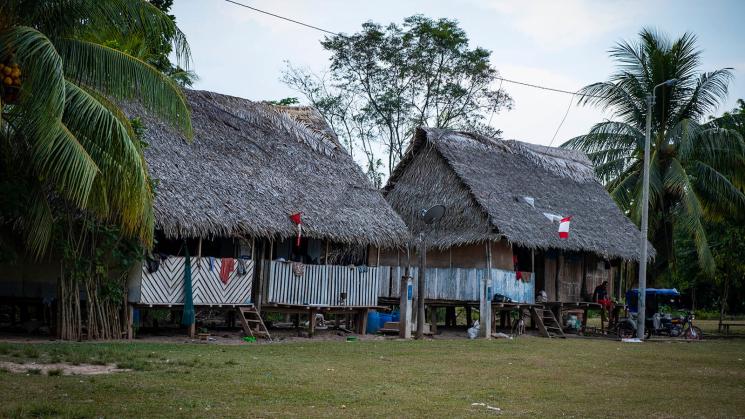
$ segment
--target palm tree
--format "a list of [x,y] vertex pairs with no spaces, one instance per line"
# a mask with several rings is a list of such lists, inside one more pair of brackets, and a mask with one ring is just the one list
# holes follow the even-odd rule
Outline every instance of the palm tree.
[[43,254],[48,245],[54,224],[52,207],[62,203],[73,211],[81,211],[119,226],[127,236],[138,238],[147,245],[152,241],[152,192],[140,142],[129,120],[116,103],[120,100],[135,100],[182,131],[187,137],[191,136],[190,116],[183,93],[174,81],[143,60],[100,40],[100,33],[137,35],[154,43],[170,42],[178,62],[189,62],[189,48],[184,36],[169,17],[145,0],[5,0],[0,6],[0,70],[3,76],[0,91],[0,166],[3,186],[22,185],[23,200],[10,211],[5,208],[0,218],[6,224],[10,221],[24,236],[27,249],[38,255]]
[[564,146],[585,151],[595,165],[596,172],[620,207],[638,224],[641,218],[642,168],[647,109],[646,100],[654,86],[673,78],[679,80],[674,87],[663,86],[658,88],[652,116],[649,213],[650,217],[650,238],[658,253],[654,271],[658,278],[667,271],[674,275],[673,237],[676,232],[692,239],[700,267],[709,275],[713,274],[715,266],[702,221],[708,217],[722,217],[745,210],[745,196],[742,192],[745,181],[745,145],[741,135],[716,119],[704,120],[723,102],[733,72],[728,68],[700,73],[701,53],[696,46],[696,37],[689,32],[671,42],[665,35],[650,29],[642,29],[637,43],[620,42],[609,51],[618,68],[609,81],[591,84],[580,90],[580,104],[596,105],[612,112],[612,119],[594,125],[588,134],[571,139]]

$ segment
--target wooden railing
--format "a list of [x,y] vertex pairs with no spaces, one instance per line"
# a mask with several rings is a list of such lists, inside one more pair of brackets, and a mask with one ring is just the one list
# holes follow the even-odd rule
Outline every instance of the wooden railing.
[[[471,268],[427,268],[425,291],[425,298],[429,300],[458,301],[478,301],[481,281],[487,276],[487,269]],[[491,269],[492,289],[494,294],[502,294],[517,302],[535,303],[535,279],[533,273],[521,273],[529,278],[517,280],[516,272],[497,269]],[[400,294],[400,282],[404,272],[404,267],[390,267],[390,277],[383,279],[379,285],[378,293],[379,297],[398,298]],[[411,270],[415,291],[417,282],[418,268],[412,266]]]
[[377,305],[377,294],[381,278],[387,280],[390,276],[390,267],[363,267],[328,265],[307,265],[297,266],[293,270],[293,263],[272,261],[266,263],[267,280],[266,297],[266,303],[273,304],[315,306],[345,306],[372,307]]
[[[226,285],[220,279],[221,260],[217,258],[213,259],[212,269],[210,266],[210,259],[206,257],[195,257],[191,259],[192,269],[192,289],[193,301],[195,305],[242,305],[251,303],[251,296],[254,271],[254,261],[245,261],[246,271],[244,275],[240,275],[237,268],[232,271]],[[142,304],[157,305],[173,305],[184,304],[184,279],[185,257],[170,257],[161,263],[158,269],[151,274],[143,264],[139,285],[136,281],[130,284],[130,295],[136,296],[129,301]]]

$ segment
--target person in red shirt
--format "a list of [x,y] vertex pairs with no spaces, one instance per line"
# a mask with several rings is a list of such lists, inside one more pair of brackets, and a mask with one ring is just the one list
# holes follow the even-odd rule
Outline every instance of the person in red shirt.
[[604,281],[596,287],[593,293],[593,301],[601,305],[601,329],[604,329],[604,323],[608,321],[608,316],[611,312],[613,308],[613,302],[609,299],[607,287],[608,287],[608,281]]

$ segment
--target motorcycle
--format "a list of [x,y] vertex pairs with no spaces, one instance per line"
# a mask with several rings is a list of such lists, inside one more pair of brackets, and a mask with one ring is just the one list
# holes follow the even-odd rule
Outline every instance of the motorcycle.
[[[681,337],[690,340],[698,340],[703,339],[703,331],[692,323],[695,317],[691,311],[685,311],[683,316],[674,317],[669,313],[661,312],[662,305],[676,305],[679,301],[680,293],[675,289],[647,289],[646,296],[647,305],[645,323],[645,340],[654,335],[658,336]],[[621,320],[617,326],[616,330],[619,338],[632,338],[636,336],[639,318],[637,303],[638,299],[638,289],[634,289],[627,292],[627,297],[629,316]]]

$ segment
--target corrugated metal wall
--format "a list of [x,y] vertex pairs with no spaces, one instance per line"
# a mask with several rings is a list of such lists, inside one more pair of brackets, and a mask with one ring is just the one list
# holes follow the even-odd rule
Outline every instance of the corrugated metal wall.
[[[350,306],[362,306],[371,307],[376,306],[381,278],[390,278],[390,267],[357,267],[330,265],[302,265],[303,275],[295,275],[292,263],[271,261],[266,263],[267,283],[266,301],[271,304],[304,305],[335,306],[343,305]],[[342,292],[347,294],[346,302],[341,300]]]
[[[479,301],[479,289],[481,282],[487,275],[487,269],[471,268],[428,268],[425,287],[426,291],[425,298],[435,300],[466,301]],[[517,302],[535,303],[535,278],[531,272],[529,281],[517,280],[515,272],[492,268],[491,273],[493,294],[503,294]],[[400,282],[404,272],[404,267],[390,267],[390,276],[387,280],[389,285],[381,284],[379,291],[379,297],[399,298],[400,294]],[[418,267],[411,267],[411,274],[413,278],[415,290],[418,276]]]

